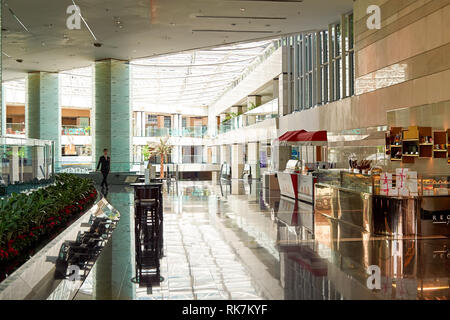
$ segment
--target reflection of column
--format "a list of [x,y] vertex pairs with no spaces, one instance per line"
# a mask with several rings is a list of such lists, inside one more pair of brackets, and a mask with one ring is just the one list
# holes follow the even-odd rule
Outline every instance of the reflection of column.
[[95,265],[95,273],[93,279],[93,300],[112,300],[112,241],[109,241],[103,249]]
[[244,148],[242,144],[233,144],[232,147],[232,157],[231,161],[232,179],[238,179],[242,177],[242,175],[244,167]]
[[110,202],[120,213],[121,217],[117,227],[112,237],[112,299],[123,300],[134,299],[136,294],[135,285],[130,281],[136,275],[135,268],[134,218],[133,200],[134,196],[130,193],[126,192],[120,193],[112,193],[110,197]]
[[59,165],[61,149],[60,143],[61,111],[59,101],[59,78],[58,73],[36,72],[28,73],[27,84],[27,132],[29,138],[46,140],[50,140],[54,141],[55,147],[55,152],[54,156],[57,163],[56,167],[60,166]]
[[259,146],[259,142],[249,142],[248,145],[248,162],[251,167],[252,177],[252,179],[260,179],[260,171]]
[[110,59],[95,62],[95,150],[94,159],[98,159],[103,153],[103,149],[106,148],[110,150],[111,158],[111,171],[116,172],[126,172],[130,171],[131,153],[131,118],[130,95],[130,68],[128,62]]

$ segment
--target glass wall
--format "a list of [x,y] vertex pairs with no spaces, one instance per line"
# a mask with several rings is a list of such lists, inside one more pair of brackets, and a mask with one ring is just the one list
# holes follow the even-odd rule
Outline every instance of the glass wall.
[[287,67],[288,89],[288,103],[290,112],[305,110],[345,98],[354,95],[355,68],[354,49],[353,14],[342,15],[339,23],[329,25],[329,29],[295,35],[283,38],[282,44],[286,48],[285,63]]
[[54,172],[53,142],[49,141],[8,137],[0,137],[0,156],[2,161],[0,170],[0,185],[3,186],[0,191],[0,195],[6,194],[6,189],[10,192],[18,192],[23,191],[16,188],[25,186],[29,188],[31,184],[35,185],[44,180],[46,184],[53,176]]

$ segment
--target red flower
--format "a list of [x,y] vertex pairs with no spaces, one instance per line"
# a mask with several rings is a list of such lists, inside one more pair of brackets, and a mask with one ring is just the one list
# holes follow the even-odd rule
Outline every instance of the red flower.
[[34,235],[32,231],[31,233],[30,231],[29,236],[34,237]]

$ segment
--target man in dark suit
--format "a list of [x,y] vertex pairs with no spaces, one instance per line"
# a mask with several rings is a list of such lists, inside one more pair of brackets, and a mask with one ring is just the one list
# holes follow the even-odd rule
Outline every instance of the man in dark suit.
[[101,166],[101,168],[100,170],[103,176],[103,179],[101,185],[102,189],[105,185],[108,190],[108,187],[107,178],[110,171],[110,159],[111,159],[108,155],[108,149],[104,149],[104,155],[100,157],[97,167],[97,172]]

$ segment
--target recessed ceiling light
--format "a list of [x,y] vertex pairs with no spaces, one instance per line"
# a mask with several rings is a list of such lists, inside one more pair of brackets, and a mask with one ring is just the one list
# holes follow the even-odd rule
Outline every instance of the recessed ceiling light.
[[21,59],[16,59],[16,62],[21,63],[24,61]]
[[236,26],[236,23],[233,23],[230,25],[235,26]]
[[272,26],[269,24],[264,25],[267,27],[268,27]]
[[245,11],[245,8],[240,8],[240,11],[243,12]]
[[93,45],[96,47],[100,47],[103,45],[101,43],[97,42],[96,41]]

